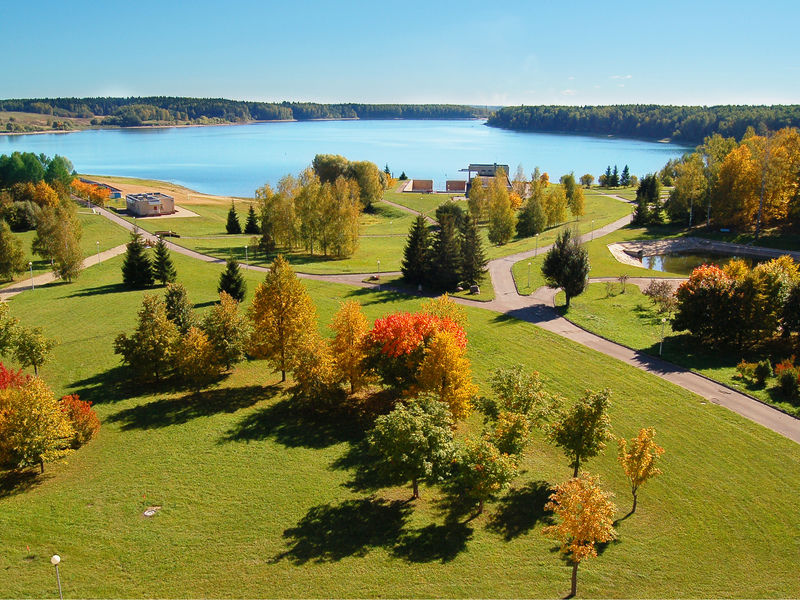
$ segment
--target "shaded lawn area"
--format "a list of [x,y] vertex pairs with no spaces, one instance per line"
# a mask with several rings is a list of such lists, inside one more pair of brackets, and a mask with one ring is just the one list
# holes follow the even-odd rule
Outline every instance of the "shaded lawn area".
[[[657,312],[648,298],[634,285],[627,285],[624,294],[619,293],[622,286],[616,284],[612,295],[608,295],[606,285],[601,283],[591,284],[583,294],[572,299],[569,310],[564,313],[566,317],[585,329],[632,348],[653,355],[658,355],[662,328],[661,319],[665,317]],[[695,343],[686,332],[673,332],[668,317],[664,325],[663,358],[702,374],[800,417],[800,406],[796,401],[790,402],[780,393],[777,380],[771,376],[764,387],[741,380],[738,376],[735,366],[743,359],[754,363],[770,355],[769,348],[745,350],[747,351],[708,349]],[[784,347],[774,349],[778,354],[770,357],[774,360],[780,360],[792,354],[792,350]],[[563,307],[564,295],[560,291],[555,302]]]
[[[371,492],[352,489],[354,473],[348,460],[362,433],[352,425],[316,419],[297,409],[271,369],[261,361],[244,362],[218,384],[201,393],[130,385],[110,347],[115,334],[132,329],[142,293],[119,288],[121,257],[89,269],[77,283],[46,286],[11,300],[12,312],[27,325],[38,324],[62,340],[42,374],[58,393],[75,392],[92,399],[104,425],[97,438],[65,462],[48,464],[43,478],[0,478],[0,573],[0,597],[53,595],[51,554],[60,553],[66,597],[194,596],[365,597],[480,597],[562,596],[568,590],[570,569],[554,552],[554,543],[540,534],[550,517],[542,508],[550,487],[570,476],[566,459],[537,432],[513,485],[478,518],[463,516],[437,489],[422,485],[421,500],[408,504],[409,487],[392,487]],[[664,474],[641,489],[638,512],[622,524],[620,541],[581,566],[579,586],[585,596],[796,597],[800,592],[796,569],[800,508],[795,498],[800,476],[800,446],[663,381],[518,320],[469,307],[469,353],[477,383],[485,394],[492,369],[515,364],[540,371],[548,389],[574,400],[586,389],[613,388],[611,418],[615,434],[631,437],[643,426],[655,426],[658,443],[666,448],[662,466]],[[322,333],[342,299],[357,298],[370,320],[395,310],[415,310],[420,301],[397,294],[304,280],[318,308]],[[179,275],[195,305],[213,301],[220,267],[173,256]],[[585,463],[616,496],[619,517],[628,511],[631,499],[611,444],[604,454]],[[460,427],[460,433],[478,434],[482,421],[476,414]],[[247,304],[262,275],[249,272]],[[152,519],[141,516],[150,505],[162,507]]]

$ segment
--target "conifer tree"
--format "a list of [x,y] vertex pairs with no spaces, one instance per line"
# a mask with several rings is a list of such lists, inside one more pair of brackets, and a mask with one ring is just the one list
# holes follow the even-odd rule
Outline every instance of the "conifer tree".
[[242,232],[241,226],[235,209],[234,203],[232,201],[231,207],[228,213],[226,226],[226,230],[228,234],[241,234]]
[[404,255],[401,264],[401,270],[405,281],[414,284],[421,284],[425,282],[430,252],[430,238],[427,225],[423,216],[419,215],[415,220],[409,233],[404,251]]
[[154,279],[158,281],[163,285],[176,281],[177,275],[174,265],[171,259],[169,251],[164,240],[160,238],[154,249],[154,258],[152,268]]
[[429,271],[431,283],[436,287],[443,290],[452,290],[457,286],[460,280],[462,262],[461,245],[452,220],[446,219],[434,236],[433,248],[430,257],[430,266]]
[[244,298],[246,293],[246,286],[238,262],[233,257],[229,257],[226,263],[226,268],[221,274],[217,291],[218,293],[225,292],[235,300],[240,303]]
[[249,208],[248,214],[245,226],[244,233],[249,234],[260,234],[261,232],[255,212],[253,205],[251,204]]
[[566,298],[566,307],[569,308],[571,298],[580,294],[584,291],[588,282],[589,262],[587,250],[581,246],[579,240],[568,227],[559,234],[553,246],[546,254],[542,265],[542,273],[548,286],[552,288],[560,287],[564,290]]
[[620,185],[624,187],[629,186],[631,181],[629,168],[627,164],[623,168],[620,179]]
[[123,282],[126,286],[133,288],[141,288],[149,286],[153,284],[153,277],[151,261],[147,255],[144,241],[137,229],[131,235],[131,240],[127,245],[127,249],[122,268]]
[[618,187],[619,185],[619,174],[618,170],[617,165],[614,165],[613,171],[611,177],[610,183],[610,187]]
[[487,259],[482,244],[482,240],[478,230],[477,223],[471,216],[467,216],[464,220],[462,232],[462,241],[461,245],[462,255],[461,275],[464,282],[468,285],[476,285],[486,271]]
[[192,311],[192,306],[189,300],[187,291],[183,285],[179,283],[167,283],[164,299],[167,318],[175,324],[181,334],[185,334],[195,323],[195,317]]

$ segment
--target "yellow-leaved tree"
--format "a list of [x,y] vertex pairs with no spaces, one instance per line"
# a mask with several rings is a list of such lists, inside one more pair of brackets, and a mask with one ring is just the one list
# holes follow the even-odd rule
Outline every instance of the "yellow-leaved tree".
[[36,465],[44,472],[44,462],[59,458],[70,452],[69,445],[75,433],[66,414],[53,393],[41,379],[33,377],[22,385],[0,390],[0,466],[16,469]]
[[638,435],[629,441],[623,438],[618,439],[619,452],[618,459],[630,483],[633,500],[633,504],[628,516],[633,514],[636,509],[638,488],[652,478],[662,473],[656,465],[658,458],[664,453],[664,449],[654,442],[655,428],[642,428]]
[[472,380],[471,370],[469,361],[466,357],[466,349],[459,344],[452,332],[443,330],[435,333],[425,350],[425,354],[418,373],[418,382],[421,390],[433,392],[440,401],[448,405],[455,420],[463,419],[470,415],[471,408],[471,399],[477,393],[477,389]]
[[455,301],[446,293],[440,296],[426,300],[421,305],[421,312],[435,316],[441,319],[450,319],[462,328],[466,328],[467,324],[467,318],[466,313],[462,307],[455,303]]
[[560,485],[555,490],[545,508],[554,512],[559,521],[557,524],[543,528],[542,533],[546,536],[557,540],[560,544],[560,551],[568,557],[573,567],[571,579],[571,591],[568,597],[573,597],[577,590],[577,573],[580,562],[586,558],[597,556],[596,543],[604,543],[616,538],[616,532],[613,527],[613,516],[617,508],[611,501],[613,494],[603,491],[599,486],[599,478],[584,472]]
[[330,344],[337,373],[341,379],[349,383],[351,394],[356,393],[363,383],[365,378],[365,367],[364,362],[366,355],[364,342],[369,330],[369,322],[362,312],[360,304],[354,300],[350,300],[342,305],[338,312],[336,313],[330,326],[335,335]]
[[214,345],[209,339],[208,335],[200,328],[193,326],[186,333],[177,340],[173,362],[174,367],[179,376],[194,389],[201,389],[218,376],[222,369],[223,359],[217,352]]
[[276,370],[281,370],[281,381],[286,381],[286,372],[303,344],[304,336],[309,332],[316,329],[316,309],[304,286],[297,277],[286,259],[280,254],[272,264],[263,282],[256,288],[253,300],[249,310],[249,315],[253,323],[253,329],[250,340],[250,352],[254,357],[268,360]]

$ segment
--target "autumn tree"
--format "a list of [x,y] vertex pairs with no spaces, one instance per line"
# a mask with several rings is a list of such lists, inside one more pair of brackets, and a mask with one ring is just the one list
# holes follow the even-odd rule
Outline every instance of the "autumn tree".
[[425,282],[427,277],[427,270],[430,251],[430,242],[428,228],[423,215],[418,215],[413,223],[408,235],[401,265],[401,270],[404,280],[413,284],[421,284]]
[[367,442],[377,460],[378,470],[391,481],[412,482],[412,499],[419,499],[419,483],[434,483],[443,479],[449,472],[454,453],[452,422],[449,411],[445,405],[433,399],[423,397],[410,401],[407,405],[399,404],[388,414],[377,418],[374,427],[367,435]]
[[219,294],[219,303],[214,304],[206,315],[202,322],[202,330],[206,335],[217,359],[226,369],[230,369],[233,365],[241,361],[244,357],[249,336],[249,324],[245,315],[239,313],[239,303],[223,290]]
[[356,393],[365,380],[365,366],[366,353],[364,345],[369,331],[369,324],[361,309],[360,305],[356,300],[351,300],[342,304],[339,310],[335,315],[330,326],[335,333],[334,338],[330,342],[336,371],[342,379],[349,384],[351,394]]
[[56,344],[54,340],[45,336],[42,328],[38,327],[26,328],[24,327],[17,330],[14,340],[14,354],[17,361],[22,367],[32,366],[34,369],[34,374],[38,376],[38,368],[44,365],[49,358],[52,351]]
[[588,174],[585,174],[580,177],[580,181],[581,185],[585,186],[587,189],[591,187],[594,182],[594,176],[590,174],[586,173]]
[[550,227],[557,225],[566,221],[568,204],[566,196],[563,188],[554,186],[543,194],[543,206],[547,222],[547,226]]
[[488,191],[487,213],[489,222],[488,229],[488,236],[491,243],[501,245],[507,243],[515,233],[516,215],[511,206],[509,195],[505,182],[506,178],[503,171],[499,170],[498,175],[491,179]]
[[76,449],[84,445],[95,437],[101,426],[100,421],[95,411],[91,407],[92,403],[88,401],[82,401],[77,394],[63,396],[59,401],[59,404],[61,409],[72,428],[73,434],[70,444],[71,449]]
[[454,332],[444,330],[435,333],[426,347],[423,360],[418,371],[418,382],[421,389],[430,392],[436,396],[438,400],[449,406],[454,419],[461,420],[469,416],[471,409],[471,400],[477,391],[477,386],[473,385],[470,364],[466,356],[466,347],[461,345],[460,340]]
[[567,556],[572,564],[571,591],[568,597],[574,597],[577,592],[577,576],[579,564],[586,558],[597,556],[596,544],[608,542],[616,538],[616,532],[613,527],[613,521],[616,508],[611,499],[613,495],[600,489],[598,477],[582,473],[580,477],[575,477],[558,486],[545,507],[554,513],[559,522],[555,525],[544,527],[541,533],[560,542],[560,551]]
[[154,281],[151,262],[147,254],[145,243],[141,235],[138,230],[134,230],[131,234],[131,238],[126,247],[126,253],[124,259],[122,268],[123,282],[127,287],[136,288],[143,288],[153,285]]
[[512,189],[515,194],[520,197],[523,198],[527,196],[527,190],[528,182],[522,164],[519,164],[512,182]]
[[733,281],[718,267],[711,265],[704,265],[693,270],[690,278],[679,286],[675,294],[677,305],[676,313],[672,321],[672,327],[674,331],[688,330],[694,337],[712,346],[722,345],[732,342],[736,327],[740,327],[739,318],[734,309]]
[[24,272],[27,266],[25,259],[25,254],[20,240],[12,233],[8,224],[4,221],[0,221],[0,279],[11,280],[16,276]]
[[629,514],[634,514],[637,506],[637,498],[638,488],[652,478],[662,473],[656,465],[658,458],[664,453],[664,449],[654,442],[655,428],[642,428],[636,437],[628,441],[623,438],[617,440],[619,448],[618,459],[630,483],[633,500],[633,504]]
[[132,368],[136,377],[146,379],[152,378],[158,381],[170,370],[177,340],[179,336],[178,328],[167,316],[165,302],[156,295],[144,294],[138,316],[138,323],[134,332],[129,336],[122,332],[114,339],[114,352],[122,356],[123,362]]
[[67,418],[53,393],[41,379],[34,377],[19,385],[12,385],[0,390],[0,466],[15,469],[38,465],[44,472],[44,462],[60,458],[69,452],[69,443],[73,436],[73,430]]
[[610,420],[607,413],[610,403],[610,390],[606,389],[599,392],[586,391],[581,399],[573,407],[561,411],[555,422],[551,426],[547,436],[557,446],[561,448],[569,460],[569,466],[573,468],[573,477],[577,477],[582,463],[600,453],[605,447],[605,443],[613,438],[610,428]]
[[485,502],[490,499],[505,488],[517,474],[517,463],[515,458],[499,451],[497,447],[486,438],[476,439],[469,438],[457,448],[452,478],[448,485],[450,491],[460,498],[466,498],[478,504],[478,514],[483,514]]
[[480,177],[477,176],[472,179],[468,193],[468,207],[474,219],[480,221],[486,219],[487,209],[487,191]]
[[263,282],[256,288],[253,300],[249,310],[249,315],[253,323],[253,329],[250,341],[250,352],[254,357],[267,359],[275,369],[281,371],[281,381],[286,381],[286,372],[297,351],[304,334],[316,326],[316,310],[309,295],[289,264],[283,256],[278,256],[272,264]]
[[201,389],[220,375],[222,360],[206,333],[200,328],[192,326],[185,334],[177,338],[172,360],[172,364],[176,372],[181,379],[195,389]]
[[165,241],[160,237],[154,249],[154,257],[152,265],[152,272],[155,280],[160,281],[162,285],[175,282],[177,278],[177,274]]
[[674,186],[665,205],[666,212],[672,222],[693,224],[695,207],[700,205],[701,200],[706,196],[708,182],[705,175],[702,160],[699,154],[695,153],[679,163],[676,167],[677,175],[674,181]]
[[224,292],[238,302],[242,302],[246,294],[246,285],[238,261],[231,256],[226,260],[226,266],[220,276],[217,292],[220,293]]
[[425,300],[420,304],[420,312],[433,316],[443,321],[451,322],[463,330],[466,328],[468,319],[464,308],[458,304],[446,293],[439,296]]
[[188,293],[183,284],[177,283],[168,283],[166,287],[164,296],[165,308],[167,318],[175,324],[181,334],[185,334],[194,323],[196,319],[192,310],[192,305],[188,298]]
[[235,207],[233,202],[231,202],[231,206],[228,212],[226,226],[226,230],[227,234],[241,234],[242,232],[241,226],[236,212]]
[[463,283],[469,286],[477,284],[483,277],[487,270],[488,261],[483,248],[483,243],[478,228],[477,223],[470,215],[465,218],[461,233],[461,278]]
[[566,299],[566,308],[569,308],[571,298],[578,295],[584,291],[588,282],[589,265],[588,252],[580,243],[578,239],[569,228],[565,228],[558,236],[553,246],[546,254],[542,266],[542,273],[548,286],[552,288],[561,287],[564,291]]
[[0,356],[8,356],[13,350],[17,334],[19,323],[18,319],[11,316],[10,311],[10,306],[6,303],[0,303]]
[[585,214],[585,199],[582,187],[575,187],[571,197],[569,200],[568,204],[571,214],[577,219]]

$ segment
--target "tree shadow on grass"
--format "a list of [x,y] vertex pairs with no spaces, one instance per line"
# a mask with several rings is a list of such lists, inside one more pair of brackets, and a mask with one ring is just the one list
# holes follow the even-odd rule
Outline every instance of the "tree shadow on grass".
[[553,524],[552,513],[544,508],[553,490],[547,481],[534,481],[521,488],[512,489],[500,499],[487,527],[491,531],[502,535],[505,541],[509,541],[534,529],[537,524],[548,525]]
[[120,422],[122,430],[159,428],[178,424],[182,424],[199,417],[210,416],[220,413],[231,413],[275,396],[281,390],[276,386],[246,386],[235,388],[223,388],[193,392],[180,397],[164,398],[117,412],[107,419],[111,422]]
[[23,493],[41,484],[51,476],[48,473],[40,474],[37,467],[36,471],[32,469],[24,470],[15,470],[0,472],[0,499]]
[[392,554],[409,562],[420,563],[438,561],[444,563],[451,561],[466,549],[467,543],[472,537],[473,529],[465,523],[453,522],[448,522],[442,525],[431,524],[425,527],[403,533],[392,550]]
[[357,299],[362,306],[374,304],[380,304],[403,301],[420,296],[410,290],[406,292],[384,285],[379,290],[375,287],[361,288],[354,289],[344,294],[345,298]]
[[246,441],[259,441],[271,438],[284,446],[320,449],[342,442],[354,442],[363,435],[363,429],[358,422],[341,413],[318,413],[303,406],[290,398],[286,398],[247,415],[234,427],[225,433],[222,442]]
[[81,399],[90,401],[94,404],[110,403],[151,393],[158,390],[157,388],[131,381],[130,376],[131,371],[128,366],[119,365],[106,371],[98,373],[84,379],[76,381],[69,385],[70,392],[79,395]]
[[401,501],[390,501],[372,498],[345,501],[337,505],[326,504],[312,507],[296,526],[285,530],[283,536],[289,546],[287,550],[274,557],[273,563],[285,559],[299,566],[309,561],[320,562],[338,561],[349,556],[364,556],[373,548],[394,546],[400,537],[411,508],[408,503]]
[[123,293],[123,292],[136,291],[120,283],[113,284],[108,284],[77,290],[67,296],[68,298],[83,297],[88,297],[100,295]]

